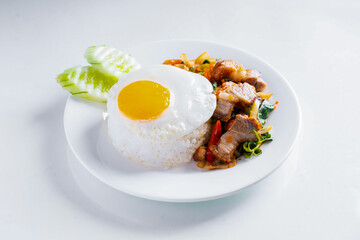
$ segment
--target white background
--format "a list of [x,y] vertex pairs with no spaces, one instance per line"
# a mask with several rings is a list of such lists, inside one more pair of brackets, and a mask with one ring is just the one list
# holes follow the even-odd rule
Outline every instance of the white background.
[[[360,239],[360,148],[359,125],[360,116],[358,92],[360,87],[360,1],[143,1],[8,1],[0,0],[0,144],[0,239],[230,239]],[[156,202],[135,198],[109,189],[79,170],[75,176],[76,163],[68,149],[63,128],[63,113],[67,95],[55,82],[55,76],[70,66],[84,64],[83,52],[90,45],[105,44],[122,49],[146,42],[165,39],[192,39],[216,41],[245,49],[265,59],[281,72],[293,86],[300,100],[303,116],[302,134],[295,149],[286,162],[273,175],[250,189],[228,198],[200,203],[181,204]]]

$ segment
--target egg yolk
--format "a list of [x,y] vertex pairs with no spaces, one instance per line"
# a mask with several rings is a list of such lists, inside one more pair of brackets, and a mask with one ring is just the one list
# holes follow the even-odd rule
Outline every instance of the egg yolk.
[[168,106],[170,101],[170,91],[166,88],[159,84],[148,80],[141,80],[132,83],[124,87],[120,92],[118,96],[118,104],[119,110],[129,118],[133,120],[139,120],[146,121],[153,120],[159,117],[162,113]]

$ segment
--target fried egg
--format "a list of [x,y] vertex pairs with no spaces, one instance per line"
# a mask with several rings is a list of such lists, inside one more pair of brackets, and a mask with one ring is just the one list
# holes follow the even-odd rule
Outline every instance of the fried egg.
[[[108,112],[108,132],[113,144],[125,157],[136,161],[148,166],[161,166],[170,167],[178,165],[183,162],[190,161],[195,148],[202,140],[192,134],[195,132],[203,137],[208,133],[209,124],[205,124],[213,114],[216,107],[216,100],[211,83],[203,76],[168,65],[156,65],[137,70],[121,78],[109,91],[107,104]],[[186,152],[186,157],[175,155]]]

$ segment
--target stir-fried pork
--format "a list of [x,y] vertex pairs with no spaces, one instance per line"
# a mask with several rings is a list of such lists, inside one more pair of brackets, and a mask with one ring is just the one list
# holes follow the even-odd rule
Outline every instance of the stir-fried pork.
[[261,75],[258,71],[250,69],[246,70],[244,68],[241,64],[237,63],[236,63],[232,60],[224,60],[217,62],[214,66],[213,73],[214,71],[213,76],[216,81],[219,81],[223,79],[230,79],[235,82],[246,82],[254,86],[257,92],[258,91],[263,91],[266,87],[267,86],[263,79],[262,79]]
[[257,97],[257,95],[254,87],[247,83],[242,84],[242,83],[237,84],[233,82],[225,82],[222,86],[222,87],[220,91],[219,96],[221,95],[228,94],[232,96],[226,96],[229,100],[230,101],[235,103],[239,103],[241,106],[246,107],[250,106],[255,100]]
[[233,75],[234,79],[237,79],[240,80],[235,82],[246,82],[254,86],[257,92],[262,91],[267,87],[267,86],[263,79],[262,78],[260,73],[256,70],[251,69],[247,69],[246,72],[246,73],[244,77],[241,73],[241,77],[238,78],[236,77],[237,73],[234,73]]
[[214,146],[210,146],[210,150],[212,151],[216,158],[220,160],[229,163],[234,159],[233,154],[239,144],[244,142],[253,141],[257,140],[256,136],[253,131],[253,130],[257,131],[261,128],[261,124],[255,119],[238,114],[235,119],[231,126],[227,132],[221,136],[219,142]]
[[254,87],[246,83],[242,84],[242,83],[237,84],[233,82],[225,82],[222,86],[218,93],[217,100],[217,106],[214,112],[214,116],[222,121],[227,122],[231,118],[231,114],[235,105],[245,107],[250,106],[254,102],[257,97]]
[[204,146],[200,146],[195,152],[193,158],[194,160],[198,162],[205,161],[206,155],[206,147]]
[[220,94],[217,98],[217,103],[216,108],[214,112],[213,116],[221,120],[222,121],[226,122],[231,118],[231,114],[235,105],[235,103],[230,101],[229,100],[228,96],[222,95],[220,97]]
[[217,81],[219,81],[223,79],[230,78],[230,75],[235,71],[243,72],[245,76],[246,72],[245,69],[241,64],[237,63],[236,63],[232,60],[220,60],[222,61],[218,61],[214,66],[213,73],[213,78]]

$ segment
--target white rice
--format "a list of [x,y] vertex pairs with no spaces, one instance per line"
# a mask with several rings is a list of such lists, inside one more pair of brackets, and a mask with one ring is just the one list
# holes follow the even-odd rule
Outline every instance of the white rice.
[[[151,141],[143,139],[137,139],[123,132],[120,136],[111,131],[108,131],[112,143],[122,156],[143,166],[154,169],[166,169],[178,166],[191,161],[194,153],[196,149],[207,142],[209,138],[211,129],[211,124],[209,120],[190,133],[180,138],[164,142]],[[116,128],[116,121],[112,121],[109,118],[108,127],[112,129]]]

